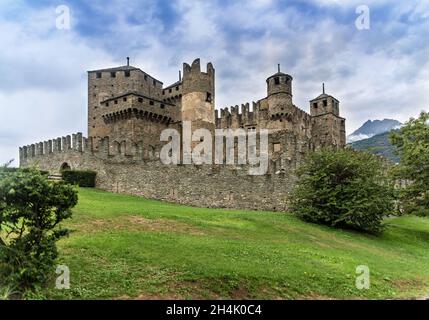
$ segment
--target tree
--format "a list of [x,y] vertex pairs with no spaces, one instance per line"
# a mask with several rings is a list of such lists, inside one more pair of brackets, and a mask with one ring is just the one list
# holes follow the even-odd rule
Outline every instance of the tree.
[[68,230],[59,228],[59,224],[64,220],[71,217],[71,208],[77,204],[77,192],[70,186],[62,182],[50,182],[46,176],[34,169],[24,171],[19,169],[15,171],[7,170],[3,166],[0,170],[0,279],[4,284],[22,291],[46,284],[53,274],[55,262],[57,255],[56,241],[67,234]]
[[402,185],[399,189],[400,209],[402,213],[429,216],[429,113],[423,111],[417,119],[412,118],[399,130],[392,133],[390,139],[401,159],[400,163],[393,170],[393,174],[395,178]]
[[392,213],[394,207],[392,187],[385,169],[386,164],[381,161],[379,157],[368,153],[345,149],[337,150],[326,149],[312,153],[306,162],[297,171],[299,179],[295,188],[291,193],[290,202],[292,212],[305,221],[343,228],[349,228],[370,233],[378,233],[382,231],[382,221],[384,217]]

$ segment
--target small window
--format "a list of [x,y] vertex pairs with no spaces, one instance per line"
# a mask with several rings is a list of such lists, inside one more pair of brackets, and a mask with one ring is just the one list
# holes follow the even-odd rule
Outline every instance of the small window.
[[179,91],[179,86],[176,86],[176,91]]
[[207,92],[206,95],[206,102],[212,102],[212,97],[211,93]]
[[106,102],[106,107],[110,106],[109,105],[109,102]]
[[126,102],[127,100],[126,96],[125,98],[124,96],[123,101]]
[[144,80],[147,81],[147,75],[145,73],[144,78]]
[[169,92],[170,93],[172,93],[172,89],[170,87]]
[[96,74],[96,78],[102,78],[102,73],[101,72],[97,72]]
[[164,91],[163,89],[162,94],[165,95],[165,90]]
[[118,100],[114,100],[114,104],[118,104]]
[[317,109],[318,105],[316,102],[314,104],[313,102],[313,107]]
[[111,77],[112,78],[116,78],[116,72],[112,72],[110,73]]
[[161,109],[164,109],[166,107],[164,106],[166,105],[162,104],[160,105]]
[[156,80],[153,80],[153,85],[156,86]]
[[138,100],[139,103],[142,103],[143,102],[143,98],[139,97]]
[[275,77],[274,79],[275,85],[279,85],[280,83],[280,78],[279,77]]
[[125,77],[130,77],[130,70],[126,70],[125,73]]
[[323,106],[326,107],[327,105],[327,100],[323,100]]
[[149,104],[152,105],[154,105],[154,101],[152,99]]

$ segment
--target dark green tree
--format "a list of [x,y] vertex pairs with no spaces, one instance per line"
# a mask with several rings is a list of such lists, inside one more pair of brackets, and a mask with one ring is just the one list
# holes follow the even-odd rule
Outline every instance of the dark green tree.
[[382,231],[382,222],[384,217],[392,213],[394,208],[393,191],[385,166],[388,166],[379,157],[368,153],[345,149],[337,150],[325,149],[311,154],[306,162],[297,171],[299,180],[290,197],[290,207],[293,213],[305,221],[322,224],[334,227],[353,229],[370,233],[378,233]]
[[7,170],[4,166],[0,171],[0,280],[3,284],[14,288],[22,293],[29,289],[45,285],[52,276],[55,270],[55,262],[57,255],[56,241],[66,235],[68,230],[60,228],[59,225],[62,221],[71,217],[71,208],[77,204],[77,192],[70,186],[62,182],[50,182],[46,176],[36,170]]
[[400,163],[392,170],[394,177],[400,186],[398,189],[399,192],[400,206],[401,213],[408,214],[415,214],[425,216],[429,216],[429,113],[423,111],[417,119],[411,119],[399,130],[392,133],[390,139],[401,159]]

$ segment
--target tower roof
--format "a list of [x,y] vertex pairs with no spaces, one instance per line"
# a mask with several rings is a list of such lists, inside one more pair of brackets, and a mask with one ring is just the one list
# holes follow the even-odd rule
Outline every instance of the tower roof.
[[285,76],[291,79],[292,81],[293,77],[288,74],[284,74],[286,73],[281,72],[280,68],[280,64],[278,64],[278,72],[274,74],[269,77],[268,77],[266,81],[268,82],[270,78],[276,77]]
[[283,73],[284,72],[278,72],[274,74],[267,78],[267,81],[272,78],[275,77],[285,76],[291,79],[293,79],[291,75]]
[[138,70],[142,71],[141,69],[131,66],[120,66],[118,67],[109,68],[94,70],[88,71],[88,73],[93,72],[112,72],[119,71],[134,70]]
[[322,86],[322,94],[321,94],[317,97],[309,101],[311,102],[317,100],[326,98],[330,97],[337,101],[339,101],[336,98],[331,95],[326,94],[325,91],[325,83],[323,83]]

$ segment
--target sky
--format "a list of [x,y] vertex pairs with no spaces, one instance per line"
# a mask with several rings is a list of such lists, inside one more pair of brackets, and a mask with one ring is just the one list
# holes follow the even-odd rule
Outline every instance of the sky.
[[[201,58],[203,65],[212,61],[216,70],[216,109],[258,100],[266,96],[266,78],[277,71],[277,63],[281,64],[282,71],[293,76],[293,101],[299,108],[309,111],[309,100],[321,94],[323,81],[327,92],[340,100],[340,115],[346,118],[347,134],[351,133],[367,120],[390,118],[403,122],[423,110],[429,110],[429,1],[363,0],[258,0],[214,1],[168,0],[78,0],[74,1],[30,0],[0,0],[0,164],[12,159],[18,160],[18,147],[78,132],[86,134],[87,96],[87,70],[125,65],[127,56],[131,57],[131,65],[138,67],[168,85],[176,81],[183,62],[191,63],[195,58]],[[69,8],[70,26],[65,28],[64,11],[57,11],[58,6]],[[365,14],[358,8],[365,5]]]

